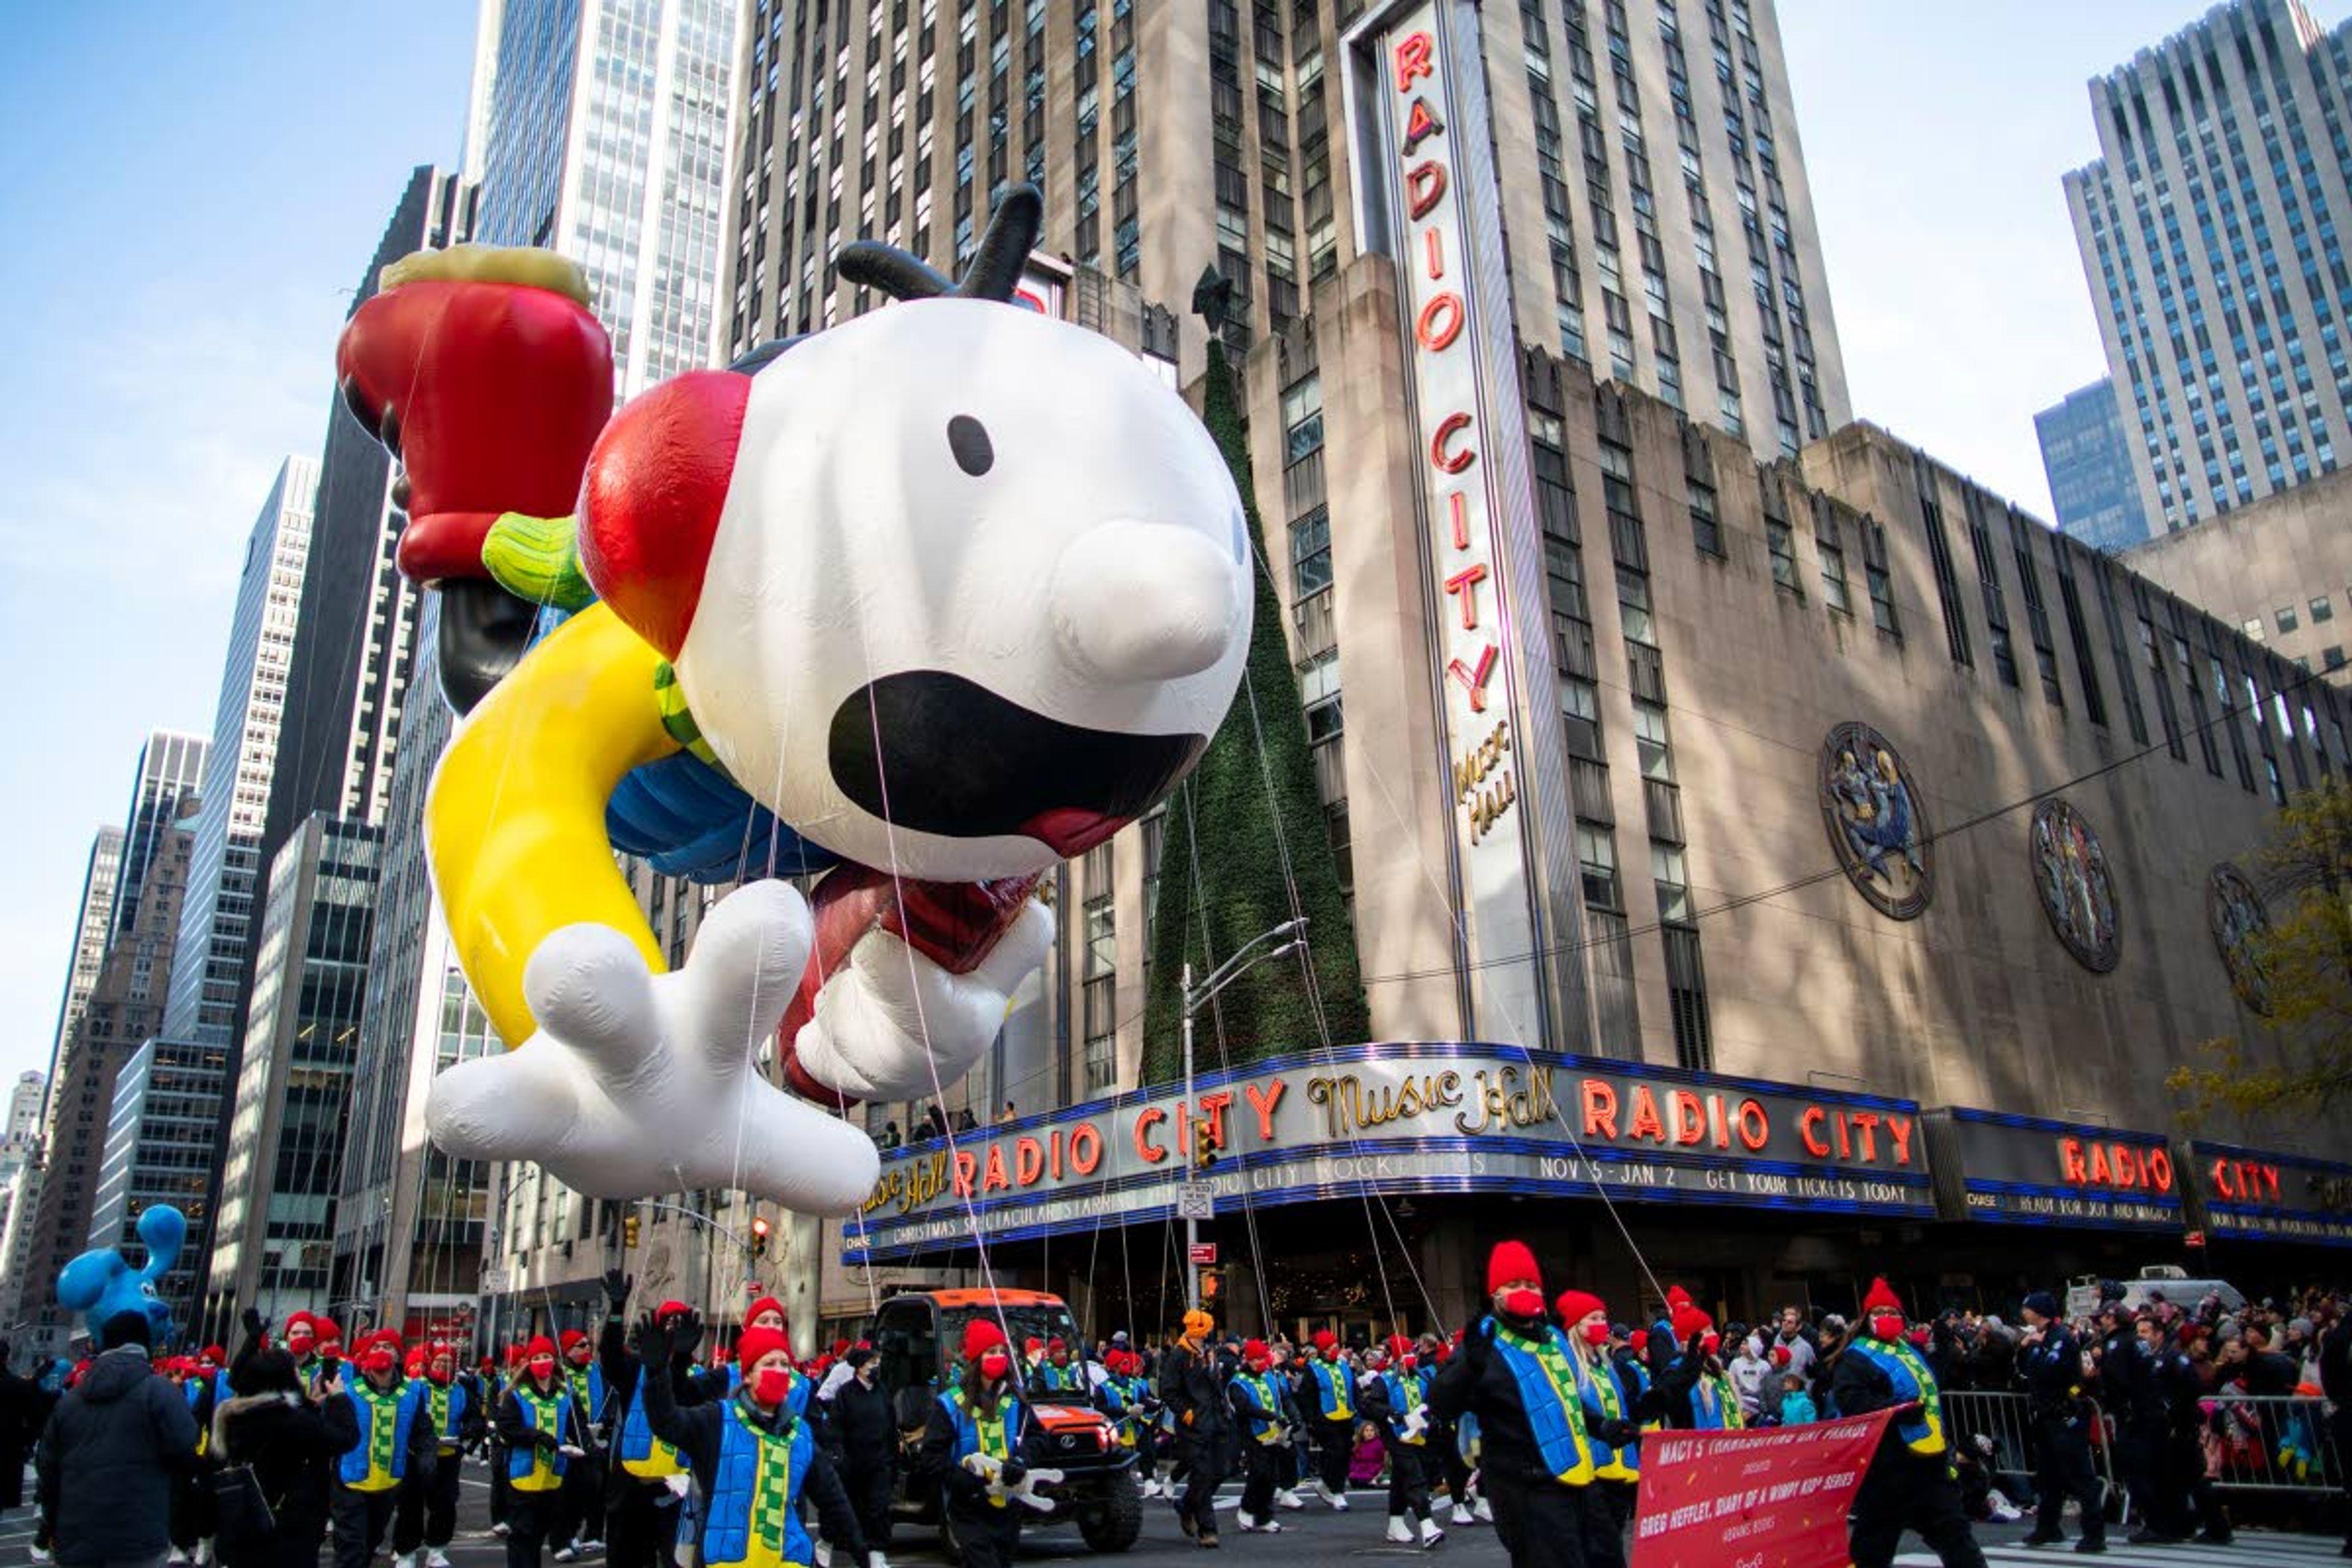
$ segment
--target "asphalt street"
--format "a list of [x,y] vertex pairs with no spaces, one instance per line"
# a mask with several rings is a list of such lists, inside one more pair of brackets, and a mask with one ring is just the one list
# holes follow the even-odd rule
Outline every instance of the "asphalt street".
[[[1448,1527],[1445,1540],[1433,1549],[1390,1544],[1384,1538],[1384,1491],[1351,1491],[1351,1510],[1338,1513],[1313,1500],[1305,1510],[1283,1513],[1279,1535],[1244,1535],[1229,1524],[1222,1533],[1223,1556],[1281,1562],[1288,1568],[1310,1568],[1366,1559],[1442,1559],[1455,1564],[1503,1568],[1507,1560],[1489,1526]],[[2104,1562],[2124,1568],[2194,1564],[2199,1568],[2313,1568],[2321,1563],[2340,1563],[2339,1539],[2248,1531],[2231,1547],[2131,1548],[2117,1536]],[[497,1568],[505,1562],[503,1542],[488,1532],[488,1485],[469,1474],[457,1538],[448,1552],[455,1568]],[[1142,1538],[1122,1561],[1138,1565],[1199,1560],[1202,1552],[1182,1537],[1168,1504],[1147,1503]],[[2052,1563],[2073,1555],[2020,1546],[2026,1525],[1984,1526],[1978,1536],[1994,1563]],[[887,1555],[892,1568],[951,1568],[932,1531],[901,1531]],[[1090,1556],[1074,1528],[1034,1530],[1024,1538],[1024,1556],[1045,1563]],[[0,1568],[21,1568],[30,1563],[32,1518],[26,1510],[0,1517]],[[1937,1560],[1911,1540],[1898,1561],[1899,1568],[1929,1568]],[[1219,1500],[1229,1522],[1239,1493],[1229,1486]],[[599,1568],[601,1558],[593,1553],[580,1560],[584,1568]],[[1768,1568],[1812,1568],[1805,1564],[1771,1564]]]

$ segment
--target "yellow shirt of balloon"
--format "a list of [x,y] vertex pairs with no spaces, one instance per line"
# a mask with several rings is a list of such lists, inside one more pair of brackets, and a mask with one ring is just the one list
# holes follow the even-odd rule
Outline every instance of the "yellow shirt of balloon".
[[653,696],[660,655],[599,603],[572,616],[537,646],[463,722],[438,767],[425,808],[428,854],[458,961],[493,1026],[511,1047],[536,1031],[521,986],[524,966],[546,935],[583,921],[604,925],[628,935],[654,973],[665,972],[663,953],[614,857],[605,825],[607,801],[628,772],[681,749],[663,727]]

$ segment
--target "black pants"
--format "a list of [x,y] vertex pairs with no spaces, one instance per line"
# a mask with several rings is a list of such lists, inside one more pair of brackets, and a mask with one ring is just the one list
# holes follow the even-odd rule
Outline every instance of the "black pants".
[[1318,1478],[1322,1486],[1336,1495],[1345,1495],[1348,1484],[1348,1471],[1357,1424],[1351,1417],[1335,1420],[1318,1419],[1314,1424],[1318,1441]]
[[509,1526],[505,1544],[508,1568],[541,1568],[543,1548],[553,1526],[559,1493],[554,1490],[529,1491],[510,1488],[506,1523]]
[[1391,1520],[1410,1513],[1415,1520],[1426,1521],[1431,1516],[1430,1493],[1424,1459],[1425,1446],[1393,1442],[1387,1445],[1390,1472],[1387,1512]]
[[1599,1480],[1593,1488],[1599,1491],[1607,1508],[1619,1555],[1617,1561],[1622,1561],[1624,1538],[1636,1515],[1638,1505],[1638,1480]]
[[557,1503],[551,1527],[551,1538],[559,1548],[582,1540],[594,1539],[602,1529],[604,1516],[604,1463],[602,1456],[593,1453],[569,1459],[562,1484],[556,1494]]
[[1199,1534],[1215,1535],[1214,1495],[1223,1479],[1223,1444],[1214,1434],[1188,1438],[1179,1446],[1179,1460],[1186,1471],[1186,1486],[1175,1507],[1180,1521],[1189,1517]]
[[1457,1508],[1468,1506],[1468,1491],[1471,1473],[1469,1465],[1461,1454],[1457,1430],[1451,1425],[1433,1433],[1432,1447],[1437,1448],[1442,1461],[1448,1491],[1453,1505]]
[[663,1482],[647,1480],[615,1471],[609,1494],[605,1540],[605,1568],[666,1568],[673,1563],[678,1526],[677,1497]]
[[367,1568],[394,1516],[398,1500],[398,1488],[376,1492],[360,1492],[337,1484],[332,1492],[331,1509],[335,1568]]
[[1012,1568],[1017,1555],[1021,1529],[1022,1506],[1016,1503],[999,1508],[985,1505],[976,1508],[959,1506],[950,1508],[955,1534],[962,1552],[962,1568]]
[[2214,1535],[2225,1535],[2231,1530],[2216,1486],[2208,1472],[2200,1430],[2194,1425],[2167,1432],[2158,1485],[2173,1513],[2175,1532],[2185,1535],[2196,1528]]
[[2116,1436],[2116,1460],[2130,1500],[2132,1510],[2143,1525],[2161,1531],[2170,1529],[2167,1518],[2173,1510],[2168,1500],[2161,1497],[2158,1478],[2163,1465],[2163,1433],[2160,1426],[2145,1416],[2124,1423]]
[[[2341,1464],[2352,1470],[2352,1404],[2339,1405],[2329,1419],[2332,1430],[2335,1450]],[[2345,1478],[2347,1495],[2347,1531],[2345,1545],[2347,1552],[2352,1552],[2352,1475]]]
[[1586,1547],[1591,1487],[1568,1487],[1551,1479],[1499,1475],[1490,1470],[1483,1475],[1482,1485],[1495,1516],[1496,1531],[1507,1554],[1512,1568],[1601,1568],[1591,1559]]
[[1987,1568],[1986,1560],[1974,1539],[1948,1458],[1917,1456],[1891,1441],[1875,1454],[1858,1492],[1850,1520],[1850,1547],[1854,1568],[1889,1568],[1905,1529],[1916,1531],[1946,1568]]
[[2052,1414],[2037,1417],[2032,1427],[2038,1463],[2034,1483],[2039,1502],[2032,1536],[2052,1541],[2063,1535],[2062,1522],[2064,1504],[2070,1496],[2080,1503],[2083,1537],[2089,1541],[2104,1541],[2105,1528],[2101,1483],[2091,1457],[2085,1416]]
[[458,1450],[440,1449],[431,1476],[420,1479],[413,1474],[400,1488],[398,1514],[394,1529],[394,1552],[404,1556],[422,1546],[436,1550],[446,1548],[453,1538],[464,1456]]
[[509,1451],[504,1444],[493,1441],[487,1449],[490,1476],[489,1517],[494,1524],[506,1522],[513,1494],[509,1469]]
[[1239,1511],[1254,1521],[1262,1523],[1271,1517],[1278,1481],[1278,1466],[1285,1446],[1271,1446],[1246,1439],[1244,1445],[1245,1481],[1239,1503]]
[[892,1503],[895,1485],[894,1464],[887,1453],[878,1456],[862,1454],[847,1458],[842,1473],[868,1551],[884,1551],[890,1543],[892,1530]]

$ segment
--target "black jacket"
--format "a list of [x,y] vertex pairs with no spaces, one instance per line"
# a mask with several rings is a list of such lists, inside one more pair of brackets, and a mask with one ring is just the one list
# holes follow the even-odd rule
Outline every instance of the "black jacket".
[[2016,1354],[2016,1367],[2026,1384],[2032,1413],[2038,1416],[2070,1413],[2070,1408],[2083,1392],[2084,1378],[2081,1342],[2063,1322],[2053,1321],[2043,1330],[2040,1343],[2021,1348]]
[[829,1426],[835,1446],[850,1474],[861,1475],[893,1465],[896,1449],[896,1425],[889,1394],[878,1383],[870,1385],[855,1374],[838,1387],[830,1402],[832,1412]]
[[[730,1401],[715,1400],[689,1407],[679,1406],[666,1378],[645,1379],[643,1386],[647,1421],[655,1436],[674,1445],[688,1463],[702,1498],[714,1497],[728,1405],[731,1403],[746,1419],[777,1435],[788,1433],[794,1418],[783,1405],[771,1416],[761,1418],[747,1394],[740,1391]],[[803,1485],[803,1499],[814,1506],[824,1539],[832,1545],[835,1561],[861,1568],[866,1562],[866,1547],[844,1483],[813,1429],[809,1463]]]
[[1225,1381],[1213,1351],[1205,1345],[1197,1352],[1189,1351],[1181,1343],[1170,1349],[1163,1359],[1160,1380],[1160,1395],[1168,1408],[1174,1413],[1179,1441],[1197,1443],[1209,1441],[1229,1433],[1234,1423],[1225,1390]]
[[2339,1412],[2352,1412],[2352,1317],[2336,1322],[2321,1339],[2318,1357],[2322,1387],[2326,1397],[2336,1405]]
[[34,1381],[0,1367],[0,1511],[23,1506],[22,1485],[24,1468],[55,1400]]
[[1516,1482],[1556,1481],[1544,1461],[1527,1415],[1517,1381],[1503,1357],[1495,1352],[1492,1342],[1499,1325],[1491,1314],[1470,1327],[1458,1350],[1439,1371],[1431,1388],[1428,1402],[1433,1418],[1456,1423],[1466,1411],[1477,1416],[1484,1468],[1491,1474]]
[[[329,1498],[337,1460],[359,1443],[361,1435],[354,1408],[346,1396],[313,1404],[293,1394],[238,1396],[221,1403],[215,1415],[212,1453],[226,1465],[249,1465],[275,1519],[279,1542],[319,1542],[328,1524]],[[240,1568],[233,1557],[225,1560],[226,1568]],[[257,1561],[272,1560],[267,1551]]]
[[54,1410],[40,1441],[37,1460],[42,1511],[52,1521],[57,1560],[67,1564],[161,1554],[167,1550],[173,1479],[194,1468],[196,1429],[184,1393],[153,1372],[145,1349],[131,1345],[100,1355]]

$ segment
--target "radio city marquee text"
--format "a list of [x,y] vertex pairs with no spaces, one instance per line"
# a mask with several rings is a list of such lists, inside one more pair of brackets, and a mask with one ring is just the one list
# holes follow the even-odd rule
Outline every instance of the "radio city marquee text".
[[1399,266],[1419,278],[1412,329],[1413,352],[1426,380],[1445,389],[1445,395],[1423,412],[1427,438],[1423,454],[1436,506],[1433,572],[1444,595],[1444,681],[1463,710],[1450,732],[1477,737],[1453,759],[1453,788],[1469,844],[1479,845],[1517,802],[1508,721],[1494,717],[1494,681],[1500,658],[1500,612],[1486,477],[1480,467],[1484,437],[1475,408],[1477,376],[1472,358],[1471,306],[1459,279],[1465,264],[1433,32],[1417,29],[1401,36],[1389,49],[1390,82],[1399,99],[1397,156],[1405,223]]
[[[1870,1204],[1925,1203],[1906,1183],[1869,1180],[1873,1172],[1915,1178],[1925,1169],[1915,1115],[1879,1106],[1666,1085],[1541,1065],[1472,1060],[1448,1066],[1410,1062],[1287,1069],[1196,1095],[1077,1114],[1063,1124],[964,1140],[961,1147],[912,1152],[888,1164],[863,1212],[886,1226],[942,1200],[960,1202],[1035,1194],[1055,1218],[1084,1211],[1065,1207],[1103,1197],[1113,1210],[1128,1200],[1084,1189],[1128,1177],[1178,1173],[1198,1122],[1219,1154],[1253,1156],[1250,1172],[1221,1166],[1202,1179],[1223,1191],[1381,1180],[1506,1177],[1551,1184]],[[1471,1145],[1417,1151],[1356,1147],[1363,1139],[1465,1139]],[[1487,1142],[1509,1139],[1560,1142],[1559,1152],[1478,1152]],[[992,1220],[1003,1227],[1026,1223],[1017,1208]],[[1825,1167],[1797,1174],[1789,1164]]]

